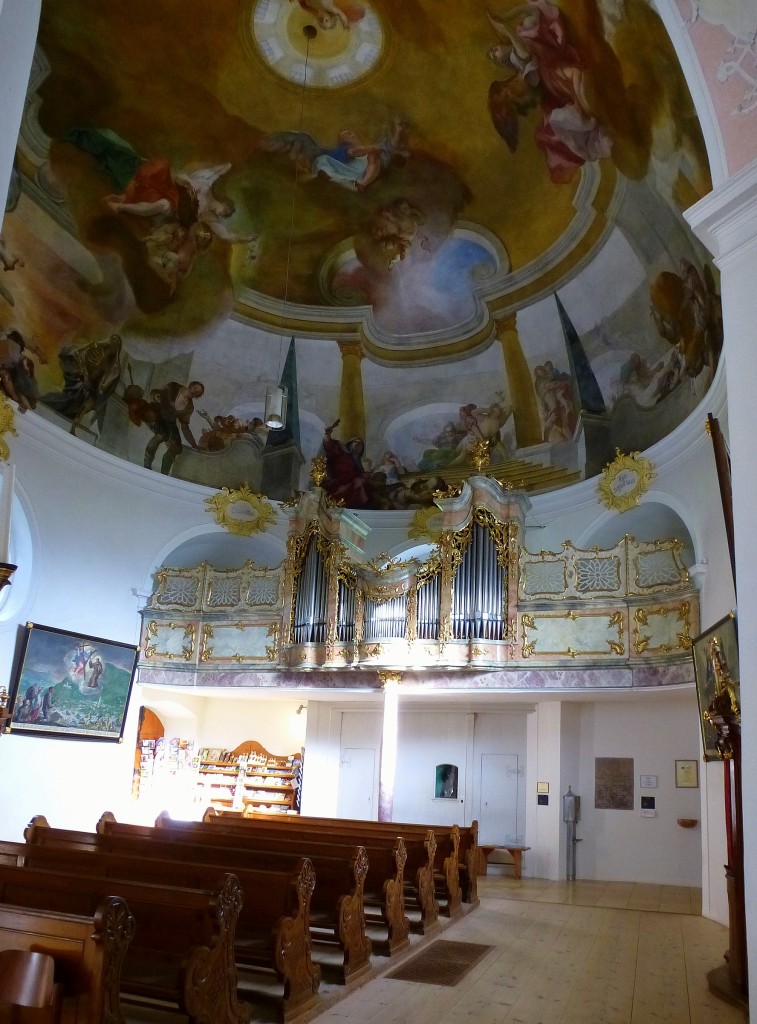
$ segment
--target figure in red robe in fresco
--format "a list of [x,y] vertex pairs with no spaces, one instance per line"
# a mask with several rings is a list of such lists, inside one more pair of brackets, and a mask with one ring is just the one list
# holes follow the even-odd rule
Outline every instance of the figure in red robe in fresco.
[[535,142],[544,152],[551,179],[557,183],[567,183],[584,163],[611,156],[611,140],[590,109],[585,87],[585,62],[576,48],[568,42],[561,13],[549,0],[530,0],[501,15],[488,15],[499,41],[487,51],[491,61],[513,72],[507,80],[492,83],[489,94],[489,108],[495,127],[514,153],[518,144],[518,118],[537,102],[541,105],[542,121],[535,134]]
[[341,500],[347,508],[372,508],[374,499],[369,472],[363,465],[364,443],[361,438],[355,437],[344,443],[332,438],[332,431],[340,424],[338,420],[326,429],[323,441],[323,446],[326,457],[326,477],[324,481],[324,487],[328,494],[337,501]]

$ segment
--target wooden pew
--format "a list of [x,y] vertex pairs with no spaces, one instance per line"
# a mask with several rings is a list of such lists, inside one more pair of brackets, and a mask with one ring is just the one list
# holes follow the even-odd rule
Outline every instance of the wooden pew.
[[[383,842],[359,847],[367,852],[368,870],[363,883],[363,911],[365,924],[383,927],[374,943],[375,951],[391,956],[408,947],[410,923],[405,914],[404,893],[404,871],[408,853],[401,837],[393,837],[391,843]],[[351,838],[340,839],[335,836],[300,835],[290,829],[282,830],[261,821],[254,829],[223,828],[220,818],[212,827],[205,823],[175,821],[165,812],[156,819],[156,827],[164,834],[183,842],[200,842],[211,845],[240,846],[246,850],[265,850],[267,856],[289,853],[308,856],[313,860],[319,885],[321,876],[319,868],[320,858],[349,855],[355,848]],[[98,830],[108,834],[128,834],[145,827],[117,823],[107,812],[98,822]],[[379,918],[372,910],[378,908]]]
[[[421,930],[425,932],[437,926],[440,907],[438,900],[442,901],[444,912],[449,916],[453,916],[460,911],[461,898],[456,843],[459,839],[459,826],[441,826],[441,847],[434,827],[399,823],[310,817],[289,815],[262,814],[256,813],[236,819],[241,828],[262,820],[284,828],[295,829],[302,834],[318,834],[326,836],[352,837],[365,844],[371,841],[386,841],[387,836],[402,836],[407,847],[408,857],[405,872],[406,886],[416,901],[421,917]],[[219,816],[210,810],[205,815],[205,821],[211,821]],[[225,822],[229,823],[235,819],[224,817]]]
[[[178,837],[165,830],[121,824],[117,832],[72,834],[67,830],[46,830],[42,843],[27,844],[27,864],[42,867],[51,862],[75,868],[83,851],[87,856],[87,871],[108,877],[148,877],[152,882],[164,881],[198,887],[216,876],[219,868],[234,872],[247,896],[237,924],[237,955],[239,962],[274,969],[278,921],[285,912],[291,915],[291,898],[304,862],[301,851],[281,849],[256,850],[219,842],[201,843],[190,835]],[[362,887],[369,866],[364,848],[353,846],[340,857],[307,858],[317,864],[315,889],[306,914],[312,938],[327,944],[326,968],[333,964],[332,947],[338,946],[343,957],[338,980],[347,981],[370,968],[371,945],[365,934]],[[284,1004],[290,1009],[314,995],[309,985],[300,994],[293,990],[293,977],[281,976],[286,987]],[[312,968],[308,961],[295,972],[298,978]],[[210,839],[222,840],[224,836],[211,834]],[[318,959],[311,947],[310,958]]]
[[168,884],[156,885],[140,881],[89,876],[84,863],[79,870],[0,865],[0,904],[20,906],[41,911],[85,916],[93,914],[107,894],[116,889],[134,914],[136,928],[121,965],[120,991],[123,1000],[176,1006],[197,1024],[250,1024],[251,1006],[238,1002],[236,969],[233,952],[234,929],[243,898],[237,879],[228,873],[214,891],[184,888]]
[[[309,824],[314,820],[292,815],[266,815],[242,818],[238,816],[234,818],[216,815],[211,808],[207,810],[203,822],[220,829],[237,831],[241,835],[257,834],[263,822],[278,835],[297,835],[304,840],[318,839],[328,842],[360,841],[366,848],[370,858],[375,858],[375,851],[395,851],[399,837],[403,839],[406,856],[403,872],[404,910],[408,910],[408,900],[416,906],[418,916],[415,928],[425,935],[439,927],[439,907],[435,894],[434,865],[436,842],[433,831],[428,830],[423,837],[412,837],[408,840],[396,833],[389,832],[369,834],[364,829],[353,829],[350,822],[344,825],[335,819],[335,829]],[[302,829],[290,823],[302,823]]]
[[[446,914],[453,916],[459,912],[461,899],[468,903],[478,904],[476,879],[478,866],[478,822],[474,820],[470,826],[464,827],[457,825],[448,826],[390,822],[382,822],[286,815],[276,815],[253,811],[244,813],[243,820],[263,820],[290,824],[293,820],[300,829],[311,827],[329,834],[336,830],[341,832],[345,827],[350,831],[359,829],[361,835],[395,833],[404,837],[425,836],[429,830],[433,830],[436,840],[436,867],[437,881],[441,882],[439,893]],[[214,812],[206,812],[209,819]],[[224,814],[216,811],[215,816]]]
[[[232,957],[244,971],[254,971],[254,975],[245,974],[245,984],[253,988],[261,971],[278,980],[279,988],[276,998],[284,1020],[288,1021],[315,1006],[320,980],[320,969],[312,960],[309,921],[311,900],[315,885],[315,873],[309,860],[299,857],[278,868],[260,867],[238,861],[233,873],[246,895],[235,924]],[[27,863],[41,865],[44,857],[57,857],[57,863],[74,866],[81,862],[84,870],[110,879],[114,887],[123,879],[147,879],[151,883],[203,888],[210,886],[220,870],[229,868],[228,858],[198,860],[204,851],[191,850],[144,838],[123,841],[99,834],[52,828],[34,819],[25,832]]]
[[60,1024],[124,1024],[119,998],[121,970],[125,954],[134,934],[135,922],[126,902],[119,897],[108,896],[101,899],[92,915],[77,915],[0,903],[0,949],[20,949],[47,953],[55,959],[56,981],[62,993]]

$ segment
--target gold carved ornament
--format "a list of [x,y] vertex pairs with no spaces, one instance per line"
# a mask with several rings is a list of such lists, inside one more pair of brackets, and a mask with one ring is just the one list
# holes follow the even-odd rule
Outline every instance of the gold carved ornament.
[[441,524],[444,518],[441,512],[435,505],[427,508],[420,508],[415,511],[409,525],[407,538],[415,540],[428,540],[435,544],[441,535]]
[[533,615],[525,614],[521,615],[522,645],[522,656],[526,658],[530,657],[533,653],[536,647],[536,639],[531,643],[528,642],[528,629],[538,630]]
[[395,684],[399,685],[402,680],[402,675],[399,671],[383,670],[378,671],[379,680],[383,690],[389,685]]
[[624,627],[624,617],[622,611],[616,611],[610,618],[608,624],[608,628],[616,627],[618,631],[618,641],[608,640],[607,642],[614,654],[623,655],[625,650],[625,644],[623,639]]
[[623,512],[639,504],[640,498],[645,494],[656,475],[656,471],[652,462],[637,452],[624,455],[616,448],[616,458],[604,468],[598,482],[598,490],[599,498],[606,507],[618,512]]
[[250,536],[263,531],[276,522],[276,513],[272,505],[263,495],[252,492],[245,483],[241,488],[233,490],[224,487],[218,494],[204,500],[214,515],[216,524],[225,528],[228,532],[237,535]]
[[679,605],[671,607],[663,606],[651,609],[637,608],[634,614],[636,625],[636,639],[634,643],[634,649],[640,654],[648,650],[652,637],[643,635],[641,629],[648,625],[649,615],[664,616],[675,613],[679,622],[683,622],[683,631],[676,634],[678,645],[662,644],[653,650],[663,653],[670,653],[678,649],[688,650],[692,649],[692,642],[689,619],[690,611],[690,603],[686,601]]
[[[193,656],[196,634],[196,628],[194,624],[168,622],[159,624],[156,620],[151,620],[147,626],[147,638],[144,648],[144,655],[146,659],[157,657],[173,660],[180,658],[189,662]],[[188,645],[183,645],[181,653],[177,654],[158,651],[157,644],[149,644],[149,637],[157,639],[159,626],[170,630],[183,629],[184,639],[190,641]]]
[[15,414],[12,406],[3,395],[0,395],[0,462],[7,462],[10,457],[10,449],[4,435],[9,434],[17,438],[18,434],[15,428]]

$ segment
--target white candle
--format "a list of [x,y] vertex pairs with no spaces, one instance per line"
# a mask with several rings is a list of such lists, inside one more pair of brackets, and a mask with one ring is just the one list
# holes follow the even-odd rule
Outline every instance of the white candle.
[[15,467],[12,463],[5,467],[3,475],[2,488],[0,492],[0,563],[9,563],[9,550],[12,506],[15,481]]

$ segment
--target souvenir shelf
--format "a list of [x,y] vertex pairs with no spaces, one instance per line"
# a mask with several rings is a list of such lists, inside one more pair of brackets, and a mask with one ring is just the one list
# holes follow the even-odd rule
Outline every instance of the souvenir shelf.
[[209,805],[226,811],[233,810],[243,814],[246,809],[272,813],[299,813],[299,793],[302,759],[301,754],[285,755],[273,755],[255,741],[246,741],[231,751],[215,748],[201,748],[197,759],[198,775],[198,796]]

